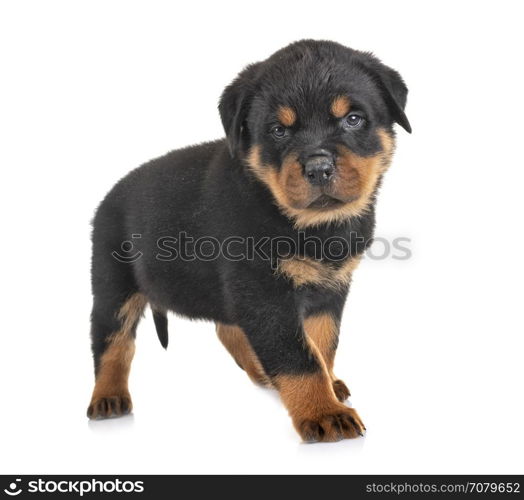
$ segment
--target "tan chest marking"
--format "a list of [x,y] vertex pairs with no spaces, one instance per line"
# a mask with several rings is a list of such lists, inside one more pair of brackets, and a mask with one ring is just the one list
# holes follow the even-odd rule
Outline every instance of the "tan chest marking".
[[290,279],[297,288],[308,284],[322,286],[328,288],[337,289],[342,288],[350,283],[351,277],[353,272],[359,264],[361,257],[356,257],[346,260],[342,266],[337,268],[332,265],[309,258],[294,258],[281,260],[277,271]]

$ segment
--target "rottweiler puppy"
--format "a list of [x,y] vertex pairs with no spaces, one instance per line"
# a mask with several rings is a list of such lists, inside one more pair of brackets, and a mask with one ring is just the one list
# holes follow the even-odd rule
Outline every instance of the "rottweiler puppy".
[[222,93],[218,108],[227,138],[173,151],[134,170],[117,183],[98,207],[93,223],[92,291],[94,297],[91,332],[96,382],[88,412],[90,419],[130,413],[132,406],[128,385],[136,328],[146,306],[150,305],[160,342],[167,347],[167,312],[214,322],[219,339],[252,381],[277,389],[303,441],[333,441],[362,435],[366,428],[356,411],[343,403],[350,394],[344,382],[335,376],[333,369],[342,313],[353,272],[372,238],[375,221],[374,209],[378,187],[391,161],[395,145],[394,123],[412,132],[404,111],[408,90],[399,73],[381,63],[375,56],[328,41],[302,40],[280,50],[266,60],[246,67]]

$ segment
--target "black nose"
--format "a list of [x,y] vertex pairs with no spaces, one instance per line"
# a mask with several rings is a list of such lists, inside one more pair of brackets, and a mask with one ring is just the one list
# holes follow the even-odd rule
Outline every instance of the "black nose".
[[304,174],[306,178],[312,185],[321,186],[328,184],[333,176],[335,169],[334,160],[332,155],[323,153],[311,156],[307,159],[304,165]]

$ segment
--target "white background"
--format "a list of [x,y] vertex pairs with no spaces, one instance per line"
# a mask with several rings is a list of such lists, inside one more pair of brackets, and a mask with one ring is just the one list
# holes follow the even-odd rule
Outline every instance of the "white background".
[[[355,2],[351,1],[293,2],[22,1],[2,2],[0,9],[0,114],[2,317],[0,345],[0,473],[523,473],[524,438],[522,304],[523,127],[522,14],[519,2]],[[370,50],[403,75],[410,89],[407,111],[414,130],[411,136],[399,129],[397,154],[379,198],[377,236],[411,238],[412,257],[409,261],[366,259],[356,273],[344,317],[336,372],[352,389],[352,402],[369,428],[366,438],[332,444],[302,445],[275,393],[254,387],[217,341],[212,325],[170,317],[171,344],[167,353],[159,346],[149,312],[140,326],[130,384],[135,406],[134,417],[91,423],[84,417],[93,382],[89,337],[90,287],[89,281],[90,221],[96,206],[115,181],[140,163],[178,147],[223,136],[216,105],[222,89],[245,64],[265,58],[285,44],[304,37],[331,39],[362,50]]]

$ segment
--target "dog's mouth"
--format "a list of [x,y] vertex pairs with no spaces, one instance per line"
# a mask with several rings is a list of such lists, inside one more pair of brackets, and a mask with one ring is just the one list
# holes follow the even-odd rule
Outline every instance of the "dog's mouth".
[[333,197],[326,194],[322,194],[308,205],[307,208],[314,209],[327,210],[335,208],[341,206],[345,203],[339,199]]

